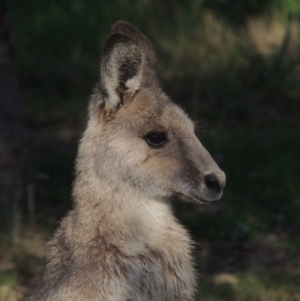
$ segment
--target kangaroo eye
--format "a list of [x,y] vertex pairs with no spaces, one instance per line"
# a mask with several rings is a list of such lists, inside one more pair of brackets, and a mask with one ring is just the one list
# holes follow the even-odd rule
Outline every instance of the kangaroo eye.
[[166,142],[167,142],[167,139],[165,133],[161,132],[152,132],[150,133],[144,137],[149,146],[155,147],[160,146]]

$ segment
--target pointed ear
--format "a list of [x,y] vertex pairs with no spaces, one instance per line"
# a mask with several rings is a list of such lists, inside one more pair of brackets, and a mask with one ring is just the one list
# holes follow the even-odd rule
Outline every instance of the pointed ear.
[[123,103],[124,98],[131,98],[139,90],[141,86],[145,86],[158,83],[155,69],[156,61],[156,56],[154,48],[149,40],[141,33],[131,25],[123,21],[119,21],[112,27],[109,38],[107,40],[104,48],[101,62],[100,79],[100,88],[104,103],[105,117],[116,111]]
[[115,33],[109,37],[104,48],[101,64],[101,71],[100,84],[105,94],[104,100],[106,113],[109,114],[117,109],[122,103],[124,94],[129,93],[133,95],[141,87],[142,59],[142,52],[139,46],[134,43],[131,39],[121,34]]
[[132,25],[124,21],[117,21],[112,27],[110,32],[110,36],[116,33],[118,33],[131,38],[136,44],[140,45],[144,52],[146,57],[144,58],[147,60],[147,64],[152,67],[155,68],[157,59],[156,56],[156,52],[154,47],[148,38],[144,35]]

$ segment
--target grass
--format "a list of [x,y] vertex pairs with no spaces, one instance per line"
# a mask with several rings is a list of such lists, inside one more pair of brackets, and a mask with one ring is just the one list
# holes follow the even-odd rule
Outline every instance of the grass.
[[284,282],[285,277],[290,279],[291,283],[288,287],[288,291],[286,286],[278,285],[271,277],[267,277],[257,272],[249,272],[243,275],[227,275],[227,280],[231,277],[236,279],[235,283],[223,281],[218,283],[211,281],[210,283],[200,284],[198,290],[196,300],[221,301],[275,301],[292,300],[296,301],[300,300],[300,291],[298,285],[299,275],[285,275],[281,278]]
[[20,300],[26,291],[29,285],[36,281],[39,274],[40,274],[45,263],[45,236],[44,238],[45,233],[32,235],[24,231],[21,239],[13,245],[11,243],[5,236],[1,235],[0,254],[0,301],[11,301]]

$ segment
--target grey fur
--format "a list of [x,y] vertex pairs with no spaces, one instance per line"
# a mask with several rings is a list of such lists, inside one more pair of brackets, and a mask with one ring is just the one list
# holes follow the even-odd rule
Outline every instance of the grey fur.
[[[125,22],[117,22],[112,28],[102,57],[100,81],[91,98],[89,109],[89,121],[80,143],[76,165],[76,177],[73,189],[74,206],[63,220],[48,244],[47,264],[44,272],[37,284],[27,295],[23,301],[182,301],[191,299],[195,286],[195,275],[191,255],[192,244],[189,234],[178,222],[172,212],[168,199],[175,194],[186,200],[198,203],[212,201],[220,197],[221,193],[208,188],[205,182],[205,175],[214,174],[223,188],[225,184],[225,176],[194,134],[194,125],[183,111],[168,99],[160,87],[155,68],[156,58],[154,48],[148,39],[132,26]],[[168,141],[158,148],[149,146],[145,138],[150,132],[164,132]]]

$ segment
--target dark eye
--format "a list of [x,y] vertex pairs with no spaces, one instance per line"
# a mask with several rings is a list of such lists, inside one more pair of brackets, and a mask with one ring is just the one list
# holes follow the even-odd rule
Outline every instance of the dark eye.
[[149,146],[155,147],[160,146],[166,142],[167,142],[166,134],[162,132],[152,132],[150,133],[144,137]]

